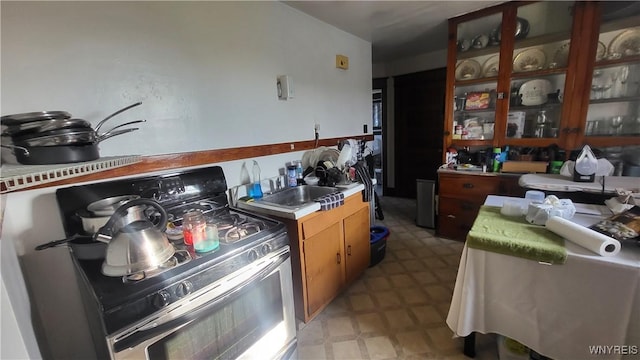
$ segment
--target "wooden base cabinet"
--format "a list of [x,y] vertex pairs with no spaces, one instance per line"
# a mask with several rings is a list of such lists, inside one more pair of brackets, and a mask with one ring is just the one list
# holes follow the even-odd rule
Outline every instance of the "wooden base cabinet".
[[488,195],[523,196],[526,191],[517,184],[519,176],[495,174],[474,174],[456,173],[451,171],[439,173],[438,223],[436,231],[439,236],[465,242],[467,234],[474,222],[480,208]]
[[302,243],[302,252],[304,256],[304,262],[305,286],[307,298],[307,303],[306,310],[310,315],[316,312],[333,299],[334,295],[340,291],[343,283],[344,273],[341,258],[342,248],[340,232],[341,232],[341,227],[339,222],[335,222],[322,231],[305,239]]
[[312,319],[334,299],[342,290],[360,276],[369,265],[370,259],[370,229],[369,204],[363,201],[359,193],[346,198],[344,205],[333,210],[316,212],[297,220],[278,219],[287,224],[292,253],[292,267],[294,287],[294,297],[297,317],[306,323]]
[[345,255],[346,283],[350,283],[360,276],[365,269],[369,266],[371,257],[370,252],[370,223],[369,206],[361,208],[354,213],[344,218]]

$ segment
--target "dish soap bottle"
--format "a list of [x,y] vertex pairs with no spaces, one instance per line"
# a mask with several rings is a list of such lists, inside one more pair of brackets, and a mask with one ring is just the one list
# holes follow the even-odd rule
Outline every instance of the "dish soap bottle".
[[253,164],[253,181],[250,187],[249,192],[249,196],[256,199],[264,197],[263,196],[263,194],[260,183],[260,168],[257,162],[254,159]]

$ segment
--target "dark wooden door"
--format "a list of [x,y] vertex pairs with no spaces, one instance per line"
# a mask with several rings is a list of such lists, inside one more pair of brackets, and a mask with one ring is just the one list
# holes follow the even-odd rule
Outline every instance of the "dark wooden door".
[[394,196],[416,198],[416,179],[437,180],[437,168],[441,165],[442,157],[445,89],[446,81],[446,68],[431,70],[394,77],[395,101],[395,188],[393,192]]

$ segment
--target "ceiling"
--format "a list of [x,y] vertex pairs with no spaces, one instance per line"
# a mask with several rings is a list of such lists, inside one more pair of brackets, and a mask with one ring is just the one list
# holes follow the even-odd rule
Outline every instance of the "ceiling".
[[438,50],[447,49],[447,19],[493,5],[504,2],[505,1],[283,1],[288,5],[311,16],[372,43],[372,62],[375,64],[388,62]]

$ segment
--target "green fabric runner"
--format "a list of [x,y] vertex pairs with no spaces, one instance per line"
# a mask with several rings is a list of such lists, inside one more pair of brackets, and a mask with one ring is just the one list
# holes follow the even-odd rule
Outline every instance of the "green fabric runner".
[[515,256],[537,261],[555,264],[563,264],[566,260],[567,255],[563,238],[548,230],[543,226],[529,224],[524,217],[511,217],[503,216],[500,212],[500,207],[485,206],[481,207],[472,227],[467,236],[467,246],[473,248]]

